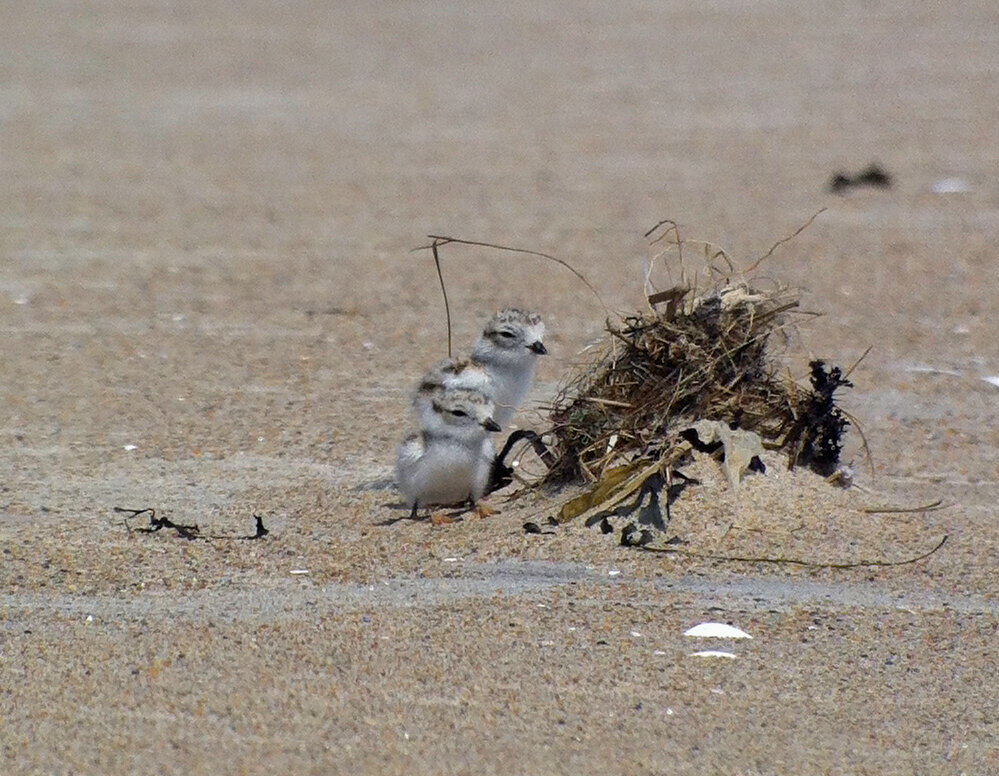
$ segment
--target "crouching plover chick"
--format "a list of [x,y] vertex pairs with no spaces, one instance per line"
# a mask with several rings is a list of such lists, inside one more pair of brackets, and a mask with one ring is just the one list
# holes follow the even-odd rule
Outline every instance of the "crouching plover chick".
[[[479,502],[488,486],[493,460],[493,447],[487,434],[501,430],[491,415],[493,406],[489,396],[480,391],[466,388],[441,389],[431,400],[420,433],[409,436],[399,447],[396,466],[397,483],[415,517],[420,506],[447,505],[470,501],[480,516],[491,513],[492,509]],[[432,517],[433,523],[450,522],[447,518]]]
[[495,408],[493,418],[502,427],[506,427],[529,392],[534,377],[538,357],[548,352],[543,343],[544,325],[540,316],[513,308],[507,308],[497,313],[486,325],[473,350],[471,360],[485,369],[491,381]]

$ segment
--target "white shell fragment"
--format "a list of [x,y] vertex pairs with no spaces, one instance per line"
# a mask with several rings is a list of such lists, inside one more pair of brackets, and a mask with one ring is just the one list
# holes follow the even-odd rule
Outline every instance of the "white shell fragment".
[[689,656],[694,657],[721,658],[736,659],[736,655],[732,653],[723,651],[713,650],[706,650],[693,653]]
[[292,569],[288,572],[292,575],[305,575],[309,574],[309,570],[305,569]]
[[965,179],[958,177],[951,177],[938,180],[931,186],[933,193],[940,194],[965,193],[970,191],[970,187],[968,183]]
[[751,639],[754,638],[747,633],[735,627],[723,623],[709,622],[699,624],[684,632],[684,636],[699,638]]
[[987,376],[980,379],[985,382],[997,387],[999,387],[999,376]]
[[919,373],[963,377],[963,372],[945,368],[941,368],[923,364],[913,364],[904,367],[904,371],[912,373]]

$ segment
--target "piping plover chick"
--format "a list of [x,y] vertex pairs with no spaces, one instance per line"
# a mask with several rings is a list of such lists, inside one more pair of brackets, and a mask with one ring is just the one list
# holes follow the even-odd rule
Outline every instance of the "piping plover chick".
[[[396,468],[397,483],[415,517],[419,506],[448,505],[471,501],[480,516],[493,511],[487,505],[479,503],[489,483],[493,460],[493,447],[488,433],[500,431],[500,427],[491,416],[493,405],[489,396],[480,391],[466,388],[443,389],[431,401],[421,433],[409,436],[399,447]],[[432,517],[433,522],[449,521]]]
[[548,352],[543,343],[544,325],[539,315],[512,308],[507,308],[495,314],[485,327],[472,352],[472,362],[485,368],[492,382],[493,398],[495,406],[493,418],[501,427],[506,427],[529,392],[534,377],[538,357]]
[[427,427],[428,423],[432,423],[435,413],[433,402],[446,391],[454,389],[466,389],[476,391],[489,401],[493,402],[493,390],[491,378],[485,368],[470,361],[450,358],[436,363],[422,379],[413,398],[413,407],[422,427]]

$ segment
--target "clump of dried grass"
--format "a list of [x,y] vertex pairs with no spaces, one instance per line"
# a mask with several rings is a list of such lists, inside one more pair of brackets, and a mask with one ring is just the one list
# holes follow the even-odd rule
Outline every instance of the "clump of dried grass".
[[703,244],[703,267],[692,273],[683,258],[684,245],[671,221],[669,231],[652,244],[674,237],[649,264],[648,281],[656,261],[670,255],[679,262],[679,281],[666,291],[648,293],[649,311],[626,316],[607,326],[608,337],[589,364],[561,390],[550,408],[551,433],[556,458],[542,482],[557,486],[572,482],[602,483],[610,472],[627,472],[633,490],[636,471],[642,480],[654,473],[665,473],[690,451],[690,427],[699,420],[715,420],[758,434],[766,446],[787,451],[790,464],[805,463],[828,475],[835,468],[846,421],[833,401],[832,392],[845,383],[838,369],[828,370],[819,362],[813,362],[812,389],[798,387],[773,353],[775,339],[786,344],[787,330],[799,305],[798,291],[781,285],[766,290],[735,270],[724,252]]
[[[596,481],[611,466],[640,459],[670,458],[669,451],[680,439],[678,434],[699,419],[720,420],[757,433],[765,440],[785,439],[797,420],[798,396],[767,354],[767,345],[786,323],[786,313],[798,306],[798,294],[787,288],[762,293],[745,286],[727,286],[679,305],[623,318],[619,324],[608,323],[609,341],[591,364],[562,390],[549,411],[558,459],[547,475],[548,482],[563,482],[582,478]],[[690,291],[678,288],[676,293],[685,299]]]

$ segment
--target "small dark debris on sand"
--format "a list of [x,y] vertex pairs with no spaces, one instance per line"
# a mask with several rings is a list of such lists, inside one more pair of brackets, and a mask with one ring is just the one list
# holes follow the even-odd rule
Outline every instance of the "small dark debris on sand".
[[[224,539],[235,540],[256,540],[265,538],[270,532],[264,525],[263,518],[259,515],[254,514],[255,524],[255,533],[243,536],[223,534],[203,534],[197,524],[183,524],[174,522],[166,516],[158,517],[154,508],[131,509],[114,506],[113,511],[117,513],[126,515],[123,522],[127,531],[131,533],[156,533],[164,529],[173,530],[177,537],[191,541],[200,539],[208,541]],[[134,518],[145,514],[149,514],[149,522],[148,527],[134,527],[128,522],[130,518]]]
[[892,178],[889,173],[877,164],[871,164],[865,169],[855,175],[850,175],[839,171],[831,177],[828,186],[829,190],[834,193],[842,193],[850,189],[863,187],[882,188],[892,188]]

